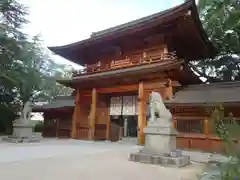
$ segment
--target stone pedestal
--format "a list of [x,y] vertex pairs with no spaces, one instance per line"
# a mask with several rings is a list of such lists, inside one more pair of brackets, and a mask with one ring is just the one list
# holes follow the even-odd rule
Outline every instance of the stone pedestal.
[[177,133],[175,129],[170,125],[169,126],[151,125],[147,125],[149,126],[144,129],[145,139],[145,144],[143,148],[137,153],[131,153],[129,159],[132,161],[144,163],[155,164],[164,166],[177,167],[182,167],[188,165],[190,162],[190,157],[188,156],[183,156],[180,151],[176,151],[176,139]]
[[39,142],[42,138],[41,133],[33,133],[33,124],[30,122],[25,122],[20,120],[16,120],[13,124],[13,134],[7,137],[6,137],[2,139],[8,142],[18,143],[31,142]]

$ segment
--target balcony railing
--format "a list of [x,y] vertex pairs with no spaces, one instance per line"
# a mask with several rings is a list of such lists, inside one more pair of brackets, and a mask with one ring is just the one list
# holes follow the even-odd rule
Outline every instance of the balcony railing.
[[148,55],[150,56],[143,57],[144,55],[142,57],[139,55],[132,56],[130,57],[126,56],[126,58],[121,60],[113,60],[108,64],[99,62],[95,63],[97,64],[87,65],[82,69],[78,71],[73,72],[73,77],[79,76],[87,74],[91,74],[101,72],[110,71],[114,70],[119,69],[130,67],[143,65],[147,64],[161,62],[159,61],[173,60],[177,59],[175,52],[171,52],[169,53],[155,54]]

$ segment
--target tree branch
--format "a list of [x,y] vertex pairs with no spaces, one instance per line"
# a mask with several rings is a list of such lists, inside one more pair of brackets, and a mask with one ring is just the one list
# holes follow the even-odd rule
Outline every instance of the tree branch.
[[218,82],[219,80],[217,78],[211,77],[200,71],[193,65],[189,63],[189,65],[188,63],[189,67],[193,69],[193,71],[194,71],[200,75],[202,77],[206,78],[208,82]]

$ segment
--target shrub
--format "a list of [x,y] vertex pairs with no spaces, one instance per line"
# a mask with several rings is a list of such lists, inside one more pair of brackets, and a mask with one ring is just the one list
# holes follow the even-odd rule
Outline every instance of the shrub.
[[34,132],[43,132],[44,125],[42,121],[38,121],[35,125],[34,128]]
[[213,112],[211,117],[212,129],[215,135],[220,138],[223,144],[223,150],[224,155],[228,157],[229,161],[225,163],[221,164],[221,166],[219,166],[221,174],[221,180],[230,180],[239,179],[240,177],[240,145],[239,141],[240,135],[240,127],[231,113],[226,117],[224,115],[224,108],[221,104],[219,106],[215,108]]

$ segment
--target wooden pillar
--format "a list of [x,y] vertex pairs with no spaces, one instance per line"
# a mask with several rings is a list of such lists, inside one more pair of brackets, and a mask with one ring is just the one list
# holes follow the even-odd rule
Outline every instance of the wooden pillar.
[[166,83],[165,86],[164,99],[169,100],[171,100],[173,97],[173,93],[172,82],[170,78],[169,78]]
[[166,44],[164,48],[164,53],[168,53],[168,48]]
[[209,126],[208,119],[209,118],[205,117],[204,122],[204,134],[207,135],[209,134]]
[[177,120],[175,116],[173,116],[173,128],[175,128],[176,130],[177,126]]
[[94,87],[92,90],[92,97],[91,108],[89,118],[89,140],[94,140],[95,134],[95,125],[96,115],[96,111],[97,95],[96,90]]
[[144,99],[144,89],[143,82],[140,82],[138,92],[138,143],[139,145],[143,145],[144,143],[144,134],[143,130],[146,124],[145,106]]
[[56,138],[59,138],[59,125],[60,121],[59,123],[60,119],[56,119]]
[[106,126],[106,140],[110,141],[110,135],[111,129],[110,131],[111,126],[110,115],[110,105],[108,108],[108,112]]
[[76,138],[77,126],[76,128],[77,122],[78,117],[79,119],[80,104],[80,93],[79,89],[75,90],[77,91],[75,97],[75,104],[72,120],[72,131],[71,136],[72,138]]

